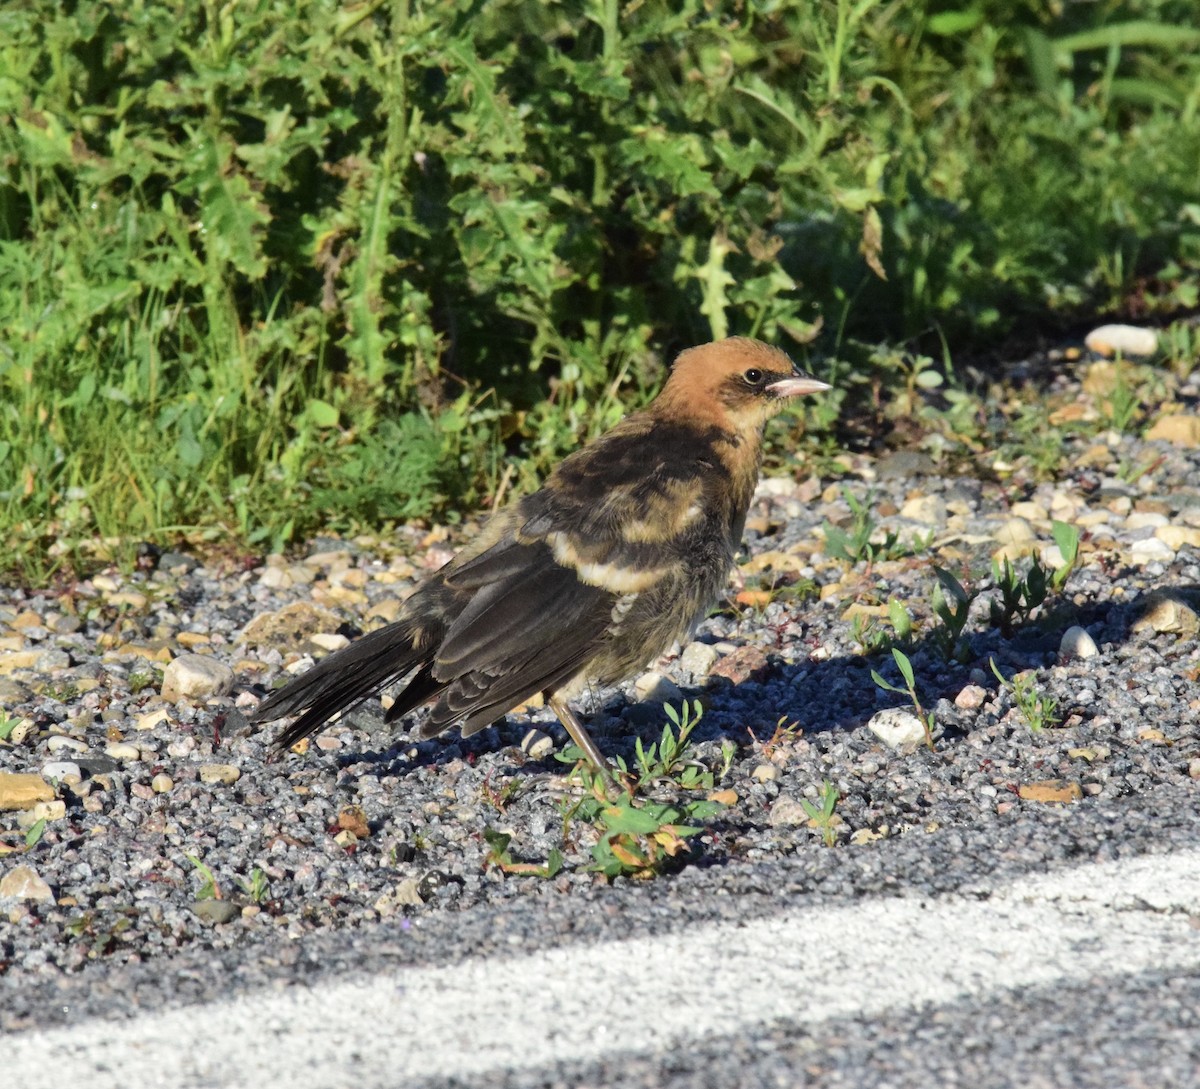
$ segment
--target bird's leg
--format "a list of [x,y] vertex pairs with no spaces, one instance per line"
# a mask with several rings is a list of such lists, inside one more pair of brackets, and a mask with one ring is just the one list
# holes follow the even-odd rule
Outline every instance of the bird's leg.
[[611,800],[618,799],[619,790],[609,771],[604,757],[582,723],[565,700],[557,695],[550,695],[547,700],[548,705],[558,718],[572,739],[583,751],[595,769],[600,779],[607,797]]

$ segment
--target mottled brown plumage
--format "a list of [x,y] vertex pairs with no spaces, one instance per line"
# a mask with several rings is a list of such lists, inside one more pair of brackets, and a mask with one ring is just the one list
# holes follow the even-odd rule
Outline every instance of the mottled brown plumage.
[[456,725],[469,736],[537,693],[543,693],[570,733],[603,773],[603,759],[566,701],[586,683],[612,684],[632,675],[692,630],[714,604],[730,573],[760,469],[763,425],[791,397],[829,387],[795,369],[787,355],[754,339],[734,338],[683,351],[656,400],[559,464],[540,489],[495,515],[477,540],[415,590],[396,621],[335,653],[264,701],[252,716],[257,722],[301,714],[278,738],[278,747],[287,748],[388,684],[411,677],[385,715],[388,723],[429,702],[433,704],[420,735],[430,737]]

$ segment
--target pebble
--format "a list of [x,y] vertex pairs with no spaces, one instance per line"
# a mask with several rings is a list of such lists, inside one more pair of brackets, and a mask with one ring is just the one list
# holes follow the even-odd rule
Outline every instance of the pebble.
[[9,899],[42,902],[53,901],[54,897],[50,885],[40,877],[33,868],[25,864],[20,864],[7,871],[0,879],[0,900]]
[[650,671],[640,676],[634,683],[633,687],[636,698],[640,701],[677,704],[684,699],[682,691],[675,683],[656,671]]
[[679,664],[681,668],[689,673],[696,679],[706,677],[720,656],[716,648],[709,644],[697,642],[690,642],[684,648],[680,655]]
[[0,776],[0,811],[31,809],[37,803],[52,800],[55,796],[53,788],[40,775],[25,773],[16,773],[2,772]]
[[169,793],[175,785],[173,780],[170,776],[161,773],[155,775],[152,779],[150,784],[151,788],[154,793],[162,794]]
[[1168,414],[1158,418],[1145,434],[1146,441],[1164,441],[1181,448],[1190,449],[1200,448],[1200,415]]
[[767,763],[763,763],[756,766],[751,773],[752,778],[760,782],[776,781],[780,776],[780,771],[775,765]]
[[70,761],[51,761],[43,765],[41,771],[42,776],[48,780],[56,779],[62,781],[72,780],[76,782],[82,781],[82,772],[78,763]]
[[[955,706],[964,710],[975,710],[982,706],[988,695],[987,690],[978,684],[969,684],[962,688],[954,699]],[[924,738],[924,732],[922,728],[922,741]]]
[[80,739],[61,735],[52,735],[46,740],[46,748],[53,753],[65,752],[86,753],[89,749],[88,743]]
[[537,729],[529,729],[521,740],[521,749],[535,760],[542,760],[552,755],[555,750],[553,739],[547,734]]
[[118,761],[139,761],[143,759],[142,751],[135,745],[117,741],[106,746],[104,751],[107,756]]
[[1065,631],[1060,641],[1059,653],[1062,658],[1069,658],[1088,659],[1096,657],[1099,653],[1098,647],[1090,634],[1082,627],[1075,625]]
[[773,827],[806,826],[811,818],[799,800],[788,795],[782,795],[771,804],[768,816],[768,824]]
[[195,702],[201,702],[210,698],[224,695],[232,690],[235,678],[231,668],[214,657],[196,654],[183,654],[170,662],[164,673],[161,693],[164,699],[175,702],[185,698]]
[[916,747],[925,743],[926,737],[924,728],[920,719],[914,712],[906,708],[886,708],[874,714],[867,723],[867,728],[887,746],[902,753],[913,751]]
[[1143,357],[1152,356],[1158,349],[1158,337],[1156,331],[1141,327],[1123,324],[1107,324],[1090,331],[1085,338],[1085,345],[1092,352],[1107,357],[1112,357],[1117,355]]
[[223,763],[202,764],[199,769],[199,778],[203,783],[230,785],[237,782],[241,776],[241,771],[237,766]]

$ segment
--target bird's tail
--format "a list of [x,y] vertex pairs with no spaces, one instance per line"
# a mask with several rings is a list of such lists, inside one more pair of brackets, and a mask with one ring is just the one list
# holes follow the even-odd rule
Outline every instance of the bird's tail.
[[400,679],[422,664],[428,653],[417,650],[411,623],[402,620],[370,633],[325,658],[311,669],[265,699],[249,716],[251,722],[267,722],[294,714],[301,715],[280,734],[275,743],[276,749],[285,750],[316,731],[335,715],[352,709],[387,685]]

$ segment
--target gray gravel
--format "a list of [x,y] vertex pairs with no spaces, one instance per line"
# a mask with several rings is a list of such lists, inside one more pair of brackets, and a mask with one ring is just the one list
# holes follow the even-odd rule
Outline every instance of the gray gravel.
[[[706,708],[696,751],[716,771],[725,740],[737,750],[721,786],[737,795],[701,836],[689,865],[653,881],[604,883],[588,870],[590,828],[574,821],[564,839],[562,809],[578,796],[558,762],[521,749],[531,727],[563,746],[566,736],[546,710],[533,708],[464,741],[419,742],[386,732],[371,705],[328,730],[303,754],[270,759],[271,729],[251,731],[243,716],[282,668],[304,668],[306,656],[376,622],[460,540],[407,528],[391,539],[317,540],[301,560],[273,557],[260,566],[206,565],[180,553],[148,554],[142,568],[43,590],[0,589],[0,702],[21,725],[0,751],[0,771],[43,775],[65,805],[24,852],[32,811],[1,813],[0,880],[23,864],[49,887],[49,898],[0,899],[0,1029],[15,1030],[197,999],[213,990],[311,978],[363,960],[391,966],[682,923],[689,918],[767,914],[780,896],[824,902],[926,889],[933,895],[1012,868],[1161,851],[1197,841],[1196,789],[1200,776],[1200,526],[1200,449],[1104,433],[1073,442],[1070,470],[1040,484],[1031,468],[982,453],[963,475],[941,474],[937,450],[845,457],[845,478],[773,479],[761,489],[748,525],[745,584],[696,636],[718,653],[708,676],[687,671],[677,654],[655,668]],[[822,523],[850,518],[840,483],[871,504],[902,541],[933,530],[932,558],[978,587],[963,661],[944,661],[930,637],[933,573],[926,557],[844,565],[823,553]],[[871,668],[899,681],[886,649],[864,653],[846,609],[884,604],[900,599],[919,621],[910,654],[922,699],[938,719],[937,751],[894,752],[864,725],[881,708],[905,703],[871,683]],[[1050,516],[1082,528],[1082,561],[1065,589],[1008,638],[988,624],[991,555],[1025,525],[1033,550],[1051,557]],[[968,1018],[951,1009],[884,1040],[858,1021],[837,1026],[844,1062],[813,1070],[812,1085],[870,1085],[876,1058],[930,1035],[969,1034]],[[630,689],[593,694],[594,732],[608,754],[632,759],[634,736],[653,741],[663,726],[660,706],[631,700]],[[230,693],[167,701],[160,694],[165,662],[181,652],[211,655],[237,677]],[[727,1041],[639,1078],[662,1085],[696,1084],[696,1070],[712,1070],[712,1084],[738,1085],[739,1043]],[[988,666],[993,658],[1005,676],[1031,669],[1039,692],[1056,700],[1063,725],[1033,733]],[[1197,993],[1166,994],[1159,1029],[1164,1076],[1184,1061]],[[507,876],[487,863],[486,828],[511,832],[514,856],[538,863],[559,849],[567,865],[554,879]],[[318,606],[317,639],[282,620],[252,643],[244,634],[250,621],[299,602]],[[1088,1000],[1076,991],[1038,997],[1010,1015],[1032,1050],[1054,1002]],[[839,790],[832,850],[796,803],[816,799],[825,780]],[[806,1041],[770,1039],[781,1085],[806,1061]],[[1099,650],[1087,660],[1059,655],[1063,632],[1081,625]],[[531,902],[546,909],[536,933],[512,923]],[[1036,800],[1045,782],[1075,793],[1069,805]],[[203,867],[212,874],[221,898],[202,899]],[[960,1081],[995,1085],[967,1062]],[[1196,410],[1196,378],[1175,395]],[[1063,378],[1056,395],[1072,397],[1078,388]]]

